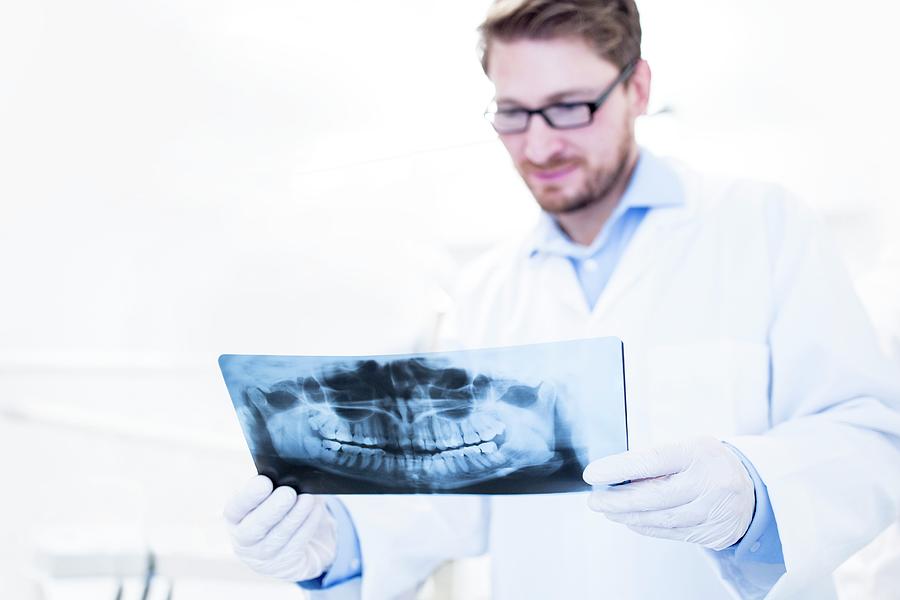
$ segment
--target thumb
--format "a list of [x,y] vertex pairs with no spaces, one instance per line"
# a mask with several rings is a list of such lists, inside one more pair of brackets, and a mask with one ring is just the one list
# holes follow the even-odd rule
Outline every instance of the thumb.
[[691,463],[691,452],[682,444],[668,444],[651,448],[631,451],[598,459],[590,463],[584,471],[583,478],[586,483],[593,485],[607,485],[629,481],[663,476],[679,472],[685,469]]

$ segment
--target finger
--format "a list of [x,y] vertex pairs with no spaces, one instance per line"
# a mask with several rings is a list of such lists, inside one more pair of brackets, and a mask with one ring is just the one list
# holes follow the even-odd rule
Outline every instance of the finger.
[[287,541],[284,546],[290,552],[297,552],[309,544],[315,541],[315,537],[318,533],[322,522],[329,516],[327,508],[324,503],[317,503],[310,512],[308,518],[301,524]]
[[271,493],[273,489],[273,484],[269,478],[261,475],[257,475],[248,481],[238,492],[233,495],[224,508],[223,515],[228,522],[236,525],[252,510],[265,500]]
[[254,545],[264,539],[271,529],[280,522],[294,505],[297,497],[296,493],[292,488],[285,486],[280,486],[258,506],[249,513],[232,530],[232,536],[239,545],[246,546]]
[[667,529],[693,527],[706,523],[709,519],[709,511],[705,503],[694,501],[675,508],[637,512],[617,513],[610,513],[606,515],[609,520],[629,526]]
[[313,514],[317,509],[324,508],[321,499],[311,494],[299,494],[296,502],[281,521],[274,525],[261,543],[263,546],[260,551],[260,555],[264,558],[270,558],[277,554],[306,522],[313,518]]
[[691,541],[692,536],[696,533],[696,529],[692,527],[666,528],[642,526],[627,526],[633,531],[642,535],[663,539],[678,541]]
[[681,474],[657,478],[647,479],[615,487],[598,487],[592,491],[588,501],[589,507],[593,510],[605,513],[627,513],[641,511],[654,511],[678,507],[693,501],[697,495],[696,489]]
[[[330,554],[324,548],[322,544],[315,544],[316,540],[315,535],[325,516],[326,511],[324,505],[315,505],[308,517],[280,551],[271,556],[255,555],[254,559],[268,566],[265,574],[282,579],[296,579],[298,570],[310,574],[303,578],[316,577],[329,566],[322,563],[321,555]],[[333,559],[333,548],[329,560]]]
[[323,538],[321,532],[323,526],[327,528],[328,524],[324,523],[330,517],[327,510],[323,510],[323,514],[315,530],[316,534],[310,537],[308,544],[312,551],[309,554],[310,570],[319,572],[324,571],[330,568],[336,556],[336,542],[333,531],[331,536]]
[[583,479],[590,485],[606,485],[631,480],[644,479],[663,476],[679,472],[686,468],[691,463],[691,454],[687,445],[674,443],[641,450],[635,450],[598,459],[590,463],[583,472]]

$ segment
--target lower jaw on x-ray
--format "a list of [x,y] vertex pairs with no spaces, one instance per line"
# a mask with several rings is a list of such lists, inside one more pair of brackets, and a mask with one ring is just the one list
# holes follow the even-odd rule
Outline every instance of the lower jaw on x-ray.
[[580,475],[589,460],[627,449],[622,343],[614,337],[542,344],[438,353],[352,357],[222,355],[219,362],[244,433],[259,472],[282,484],[309,493],[532,493],[589,490]]

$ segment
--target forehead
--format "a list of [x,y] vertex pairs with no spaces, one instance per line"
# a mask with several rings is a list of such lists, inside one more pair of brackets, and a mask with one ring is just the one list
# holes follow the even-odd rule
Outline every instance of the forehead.
[[612,63],[600,57],[586,42],[579,38],[556,38],[545,40],[525,39],[505,42],[497,40],[491,42],[488,69],[488,75],[495,87],[497,99],[513,99],[523,102],[538,102],[554,94],[570,90],[585,89],[598,89],[615,77],[619,70]]

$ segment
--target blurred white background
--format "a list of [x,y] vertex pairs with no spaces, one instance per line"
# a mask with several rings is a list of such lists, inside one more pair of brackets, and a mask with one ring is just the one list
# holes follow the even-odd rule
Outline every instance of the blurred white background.
[[[369,353],[413,351],[428,346],[439,296],[461,264],[494,241],[529,226],[537,210],[481,114],[492,94],[476,60],[474,32],[488,1],[393,0],[388,3],[267,0],[82,0],[0,1],[0,401],[0,597],[28,599],[31,578],[82,570],[110,556],[132,563],[104,566],[140,571],[145,549],[156,551],[159,571],[179,577],[173,598],[238,598],[263,585],[232,560],[219,516],[225,497],[253,471],[215,362],[220,353]],[[900,99],[893,63],[900,50],[894,27],[899,10],[883,2],[642,0],[644,53],[654,71],[653,112],[640,123],[640,141],[660,154],[677,156],[698,168],[782,182],[824,211],[875,316],[898,327],[900,264],[900,222],[895,177]],[[47,598],[115,597],[108,581],[67,580],[65,587],[45,588]],[[299,598],[293,587],[268,584],[252,591],[253,597]]]

